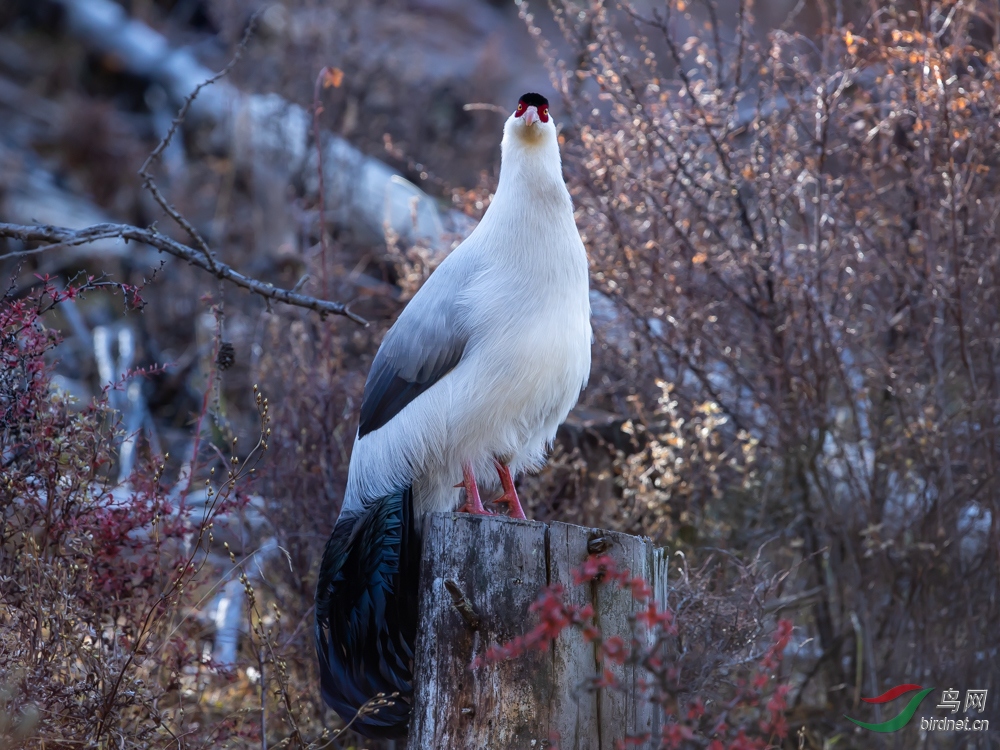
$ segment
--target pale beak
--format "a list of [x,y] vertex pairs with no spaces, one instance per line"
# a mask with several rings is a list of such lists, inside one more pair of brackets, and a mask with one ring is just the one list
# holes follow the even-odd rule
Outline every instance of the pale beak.
[[539,120],[538,112],[537,111],[537,107],[533,106],[528,106],[522,117],[526,125],[531,125]]

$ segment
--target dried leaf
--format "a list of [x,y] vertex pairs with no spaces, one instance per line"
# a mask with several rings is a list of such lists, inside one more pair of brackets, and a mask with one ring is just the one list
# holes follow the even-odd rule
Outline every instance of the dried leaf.
[[343,82],[344,74],[340,68],[333,67],[335,68],[326,68],[323,77],[323,88],[339,88]]

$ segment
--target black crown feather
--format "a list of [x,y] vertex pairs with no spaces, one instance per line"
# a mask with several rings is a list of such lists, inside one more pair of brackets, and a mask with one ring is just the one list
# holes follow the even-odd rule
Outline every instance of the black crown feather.
[[548,106],[549,102],[545,97],[537,93],[526,93],[520,97],[519,101],[527,106],[536,106],[534,107]]

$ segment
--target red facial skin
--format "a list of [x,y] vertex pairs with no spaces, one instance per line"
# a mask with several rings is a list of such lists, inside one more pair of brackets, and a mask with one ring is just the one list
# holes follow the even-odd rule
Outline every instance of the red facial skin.
[[[543,123],[548,122],[549,117],[548,114],[548,105],[542,105],[537,107],[537,111],[539,119]],[[521,117],[527,109],[527,105],[522,101],[520,101],[515,112],[515,117]]]

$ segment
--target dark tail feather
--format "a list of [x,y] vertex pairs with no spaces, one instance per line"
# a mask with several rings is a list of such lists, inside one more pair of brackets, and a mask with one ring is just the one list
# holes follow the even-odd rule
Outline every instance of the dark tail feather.
[[316,595],[316,638],[323,698],[348,723],[363,705],[377,694],[399,693],[391,705],[355,719],[351,729],[369,738],[405,738],[412,700],[412,664],[418,612],[417,608],[419,547],[413,524],[411,488],[373,502],[358,514],[342,514],[326,546],[319,573]]

